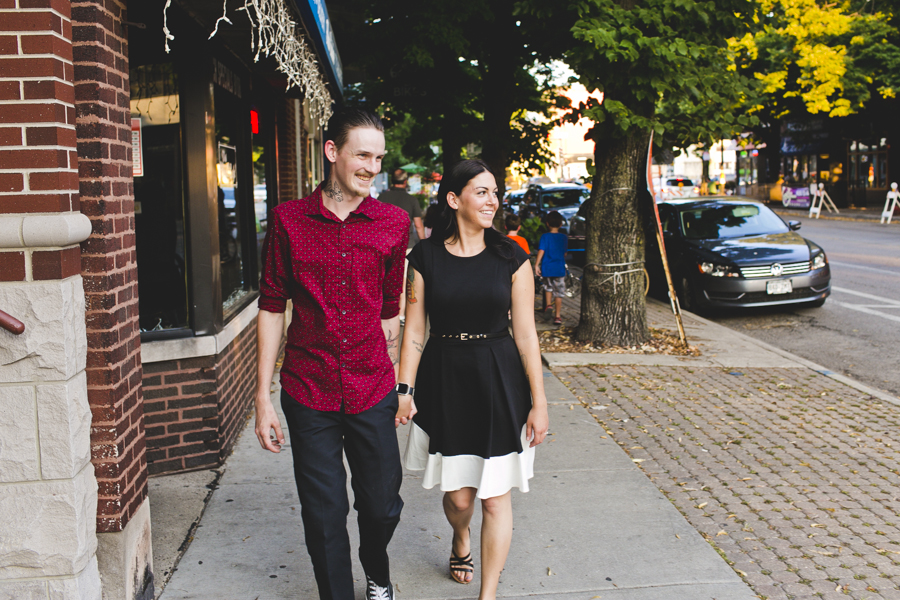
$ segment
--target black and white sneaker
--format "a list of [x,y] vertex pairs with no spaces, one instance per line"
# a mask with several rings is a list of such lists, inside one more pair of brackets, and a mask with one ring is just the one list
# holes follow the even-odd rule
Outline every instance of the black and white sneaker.
[[366,600],[394,600],[394,597],[392,584],[389,583],[387,587],[383,587],[376,584],[371,578],[367,577],[367,581]]

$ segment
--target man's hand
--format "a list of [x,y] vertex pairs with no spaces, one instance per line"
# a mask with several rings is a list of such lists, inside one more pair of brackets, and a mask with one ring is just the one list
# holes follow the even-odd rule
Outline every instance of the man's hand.
[[[267,397],[263,399],[257,399],[256,406],[256,416],[255,433],[263,449],[268,450],[274,453],[279,453],[285,440],[278,417],[270,399]],[[274,428],[275,438],[271,437],[271,432]]]
[[413,397],[413,396],[406,394],[398,396],[399,400],[398,411],[395,420],[395,428],[399,427],[400,424],[406,425],[413,417],[417,412]]

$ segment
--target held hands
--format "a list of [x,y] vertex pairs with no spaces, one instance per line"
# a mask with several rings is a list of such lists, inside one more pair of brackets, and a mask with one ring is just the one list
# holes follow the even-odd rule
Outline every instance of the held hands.
[[[280,452],[285,440],[278,417],[275,411],[270,399],[267,397],[263,399],[257,399],[256,406],[256,416],[255,433],[263,449],[276,453]],[[274,428],[275,437],[271,437],[271,432]]]
[[546,406],[542,407],[533,407],[529,413],[526,424],[526,438],[531,440],[530,447],[534,447],[540,444],[545,440],[549,427],[549,418]]
[[406,394],[401,394],[397,396],[399,400],[398,411],[395,418],[395,428],[398,428],[400,424],[406,425],[413,417],[417,412],[413,397],[412,395]]

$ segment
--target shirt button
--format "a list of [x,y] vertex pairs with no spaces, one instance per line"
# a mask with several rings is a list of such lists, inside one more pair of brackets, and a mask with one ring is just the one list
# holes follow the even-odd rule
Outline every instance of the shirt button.
[[341,253],[342,258],[343,257],[346,257],[346,253]]
[[344,340],[343,338],[343,342],[346,343],[349,341],[345,338]]
[[347,284],[346,280],[343,280],[342,283],[342,285],[346,285]]
[[342,315],[346,315],[346,310],[342,310],[341,313]]

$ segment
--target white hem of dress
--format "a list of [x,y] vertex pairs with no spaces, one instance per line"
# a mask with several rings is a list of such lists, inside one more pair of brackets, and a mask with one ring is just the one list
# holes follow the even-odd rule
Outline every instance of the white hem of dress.
[[431,489],[437,484],[443,492],[454,491],[467,487],[477,488],[476,498],[483,499],[504,495],[514,487],[519,488],[521,492],[529,492],[528,480],[533,477],[534,450],[526,438],[526,426],[522,427],[521,440],[523,451],[486,459],[475,455],[444,456],[439,453],[433,454],[428,453],[430,439],[427,433],[412,421],[406,449],[404,462],[407,469],[415,471],[424,471],[422,484],[425,489]]

